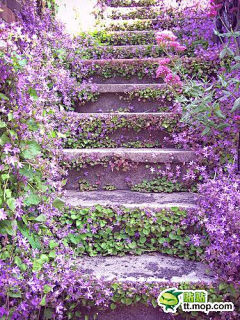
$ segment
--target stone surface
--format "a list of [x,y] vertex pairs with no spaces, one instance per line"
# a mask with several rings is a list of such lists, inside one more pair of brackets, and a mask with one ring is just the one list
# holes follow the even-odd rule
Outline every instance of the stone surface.
[[[133,147],[144,148],[171,148],[175,146],[171,141],[171,134],[168,129],[161,127],[161,124],[165,121],[172,123],[173,127],[176,127],[176,117],[171,113],[93,113],[85,113],[67,112],[66,117],[70,123],[72,120],[81,130],[76,130],[71,136],[70,141],[74,140],[78,145],[88,149],[90,148],[103,147],[109,148],[116,147],[124,147],[129,148]],[[103,122],[102,127],[105,132],[104,137],[95,132],[98,127],[94,127],[89,133],[89,139],[86,141],[86,131],[91,123],[95,123]],[[137,119],[141,119],[137,126],[133,127],[132,125]],[[116,128],[118,122],[122,124],[120,128]],[[72,144],[66,144],[66,148],[71,148]]]
[[101,159],[105,157],[119,157],[125,160],[130,160],[134,162],[145,163],[185,163],[191,161],[195,159],[195,153],[192,151],[173,149],[143,149],[129,148],[130,149],[123,148],[110,149],[103,148],[99,148],[95,149],[64,149],[63,153],[66,158],[66,160],[70,161],[79,159],[79,157],[85,157],[89,156],[93,159]]
[[[131,1],[129,1],[129,4],[128,4],[122,5],[122,4],[120,0],[119,3],[116,3],[116,1],[112,2],[113,1],[105,1],[107,5],[107,6],[115,8],[117,7],[117,8],[121,7],[121,4],[122,6],[122,7],[127,8],[131,8],[135,7],[136,8],[140,8],[142,7],[140,2],[141,1],[135,0],[134,3],[131,3]],[[145,7],[156,7],[156,4],[157,6],[159,0],[155,0],[155,2],[151,4],[146,4]]]
[[70,206],[79,207],[89,207],[94,206],[98,204],[104,206],[112,206],[117,205],[126,207],[131,208],[153,208],[157,209],[174,207],[189,208],[195,208],[197,207],[195,203],[196,194],[183,192],[181,193],[173,193],[169,194],[165,193],[152,194],[120,190],[122,191],[117,190],[113,191],[91,191],[87,192],[67,191],[64,199],[66,204]]
[[[89,59],[84,60],[80,60],[83,65],[87,65],[91,64],[95,65],[96,64],[100,65],[111,64],[113,65],[126,64],[132,65],[134,63],[143,64],[149,61],[153,62],[158,63],[160,58],[145,58],[139,59],[134,58],[136,59],[95,59],[87,60]],[[123,46],[119,46],[117,47],[121,47]]]
[[124,110],[126,109],[132,112],[157,112],[164,107],[164,110],[170,108],[172,103],[166,100],[167,99],[162,99],[162,101],[155,101],[157,100],[149,101],[139,101],[137,97],[129,101],[128,100],[128,94],[123,92],[121,93],[103,93],[98,97],[96,102],[88,102],[83,105],[75,104],[75,112],[88,113],[95,113],[104,112],[102,113],[111,112],[118,112],[118,110]]
[[115,279],[119,282],[131,281],[132,282],[161,282],[159,283],[172,282],[178,283],[184,282],[188,282],[192,283],[201,282],[209,284],[213,282],[213,277],[206,274],[206,266],[198,262],[188,261],[181,259],[156,253],[146,254],[139,256],[128,255],[121,257],[110,257],[112,256],[104,257],[100,256],[92,257],[82,257],[80,261],[81,266],[86,273],[105,280],[110,281]]
[[[135,30],[137,31],[108,31],[108,35],[110,36],[111,42],[113,44],[117,45],[136,44],[156,44],[155,35],[154,31],[139,31]],[[141,41],[136,41],[136,38],[141,39]]]
[[[113,311],[109,310],[99,312],[98,311],[96,320],[174,320],[171,314],[164,313],[160,308],[155,308],[139,304],[136,305],[122,307],[118,307],[114,310]],[[178,315],[174,315],[174,319],[177,320],[185,320],[186,318],[182,316]],[[90,314],[89,320],[95,320]]]
[[126,83],[128,84],[97,84],[96,87],[96,91],[100,93],[120,93],[132,91],[137,90],[143,90],[148,88],[155,89],[162,89],[166,87],[166,85],[162,84],[130,84]]
[[[161,48],[157,45],[150,45],[152,46],[146,45],[127,45],[123,46],[111,45],[106,46],[102,45],[104,46],[99,46],[98,49],[102,49],[103,51],[108,49],[117,50],[142,50],[146,49],[150,47],[150,48],[154,49]],[[92,46],[85,48],[91,50],[95,51],[96,47],[90,47]]]
[[[118,190],[131,190],[135,186],[143,183],[147,181],[150,182],[158,177],[156,173],[161,169],[162,170],[166,169],[165,164],[153,163],[148,162],[146,163],[135,163],[130,167],[126,161],[122,162],[122,159],[117,160],[109,159],[110,163],[90,165],[92,164],[85,164],[82,169],[80,165],[75,165],[68,171],[67,182],[65,187],[69,190],[79,190],[84,191],[87,183],[95,189],[93,190],[107,190],[107,186],[112,186]],[[183,184],[179,191],[185,191],[183,177],[186,173],[187,165],[180,165],[180,175],[176,179],[177,182]],[[161,189],[152,187],[149,191],[156,192],[160,192]],[[172,164],[171,167],[173,174],[176,170],[176,164]],[[89,151],[93,151],[95,149],[89,149]],[[154,170],[154,175],[150,170]],[[160,183],[162,185],[165,183]],[[188,188],[190,187],[188,183]]]
[[106,78],[99,75],[95,75],[91,77],[92,81],[97,84],[123,84],[127,82],[125,81],[128,81],[129,84],[150,84],[155,83],[157,84],[162,83],[162,79],[158,78],[148,77],[139,78],[136,76],[132,76],[127,79],[125,77],[115,76],[114,76],[110,78]]
[[[140,184],[145,181],[151,181],[157,178],[159,170],[166,170],[166,164],[171,167],[172,172],[175,173],[177,164],[180,168],[180,173],[176,178],[177,182],[184,184],[183,177],[186,173],[188,167],[187,163],[195,158],[194,152],[174,149],[150,149],[114,148],[98,148],[94,149],[64,149],[64,162],[69,163],[77,161],[81,165],[75,164],[68,170],[66,190],[79,190],[79,188],[83,191],[86,183],[93,186],[94,190],[105,190],[110,185],[119,190],[131,190],[133,186]],[[87,162],[88,159],[95,163],[92,165]],[[157,192],[160,188],[151,188]],[[180,191],[187,191],[183,187]],[[99,163],[101,159],[103,163]],[[82,186],[80,187],[79,180]]]
[[170,118],[174,116],[174,113],[170,112],[153,112],[137,113],[139,112],[133,113],[129,112],[107,113],[101,112],[103,113],[84,113],[68,112],[67,111],[66,116],[71,116],[76,117],[80,119],[84,118],[88,119],[95,118],[101,119],[102,118],[112,118],[116,116],[123,116],[128,118],[135,117],[139,117],[143,118],[150,117],[158,117],[163,119],[166,118]]
[[112,25],[118,25],[116,26],[123,25],[129,25],[134,24],[139,22],[142,23],[151,24],[158,21],[156,20],[158,19],[140,19],[136,18],[138,19],[129,19],[125,20],[121,19],[104,19],[104,25],[103,25],[106,30],[109,30],[107,29],[110,23]]

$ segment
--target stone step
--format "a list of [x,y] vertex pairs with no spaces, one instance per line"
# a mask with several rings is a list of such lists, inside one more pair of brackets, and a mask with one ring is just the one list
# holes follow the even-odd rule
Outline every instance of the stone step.
[[154,6],[150,7],[118,7],[116,8],[112,7],[108,7],[106,11],[104,13],[104,17],[109,18],[113,20],[121,19],[123,20],[136,19],[154,19],[156,18],[163,13],[163,9],[159,6]]
[[[159,65],[159,60],[162,58],[151,58],[111,59],[82,60],[81,63],[83,67],[80,75],[83,80],[87,80],[91,79],[92,83],[105,84],[152,84],[154,83],[159,84],[163,82],[163,78],[157,78],[156,76]],[[216,77],[217,66],[221,67],[218,59],[213,59],[173,56],[172,58],[175,63],[179,63],[181,59],[182,72],[194,79],[206,77],[206,79],[211,79],[212,77]],[[171,69],[173,62],[169,64]],[[124,46],[119,46],[119,48],[124,48]]]
[[61,113],[59,116],[59,121],[58,132],[61,132],[65,136],[63,139],[63,145],[67,148],[108,148],[117,148],[122,147],[129,148],[133,147],[142,148],[170,148],[174,147],[171,137],[171,132],[177,133],[179,116],[172,113],[86,113],[66,112],[65,114]]
[[[127,190],[149,192],[184,192],[192,189],[195,184],[194,180],[183,181],[188,167],[188,163],[196,159],[194,151],[171,149],[155,149],[151,148],[147,149],[117,148],[113,149],[98,148],[94,149],[63,149],[63,162],[68,170],[68,175],[66,185],[67,190],[93,191],[96,190]],[[168,172],[171,172],[171,178],[167,178]]]
[[146,31],[115,31],[101,32],[97,33],[95,37],[102,43],[105,43],[115,45],[127,45],[125,44],[134,45],[155,44],[156,44],[155,36],[155,32],[150,30]]
[[103,279],[107,281],[117,280],[119,282],[127,282],[129,281],[133,283],[168,283],[166,282],[175,283],[195,283],[202,282],[200,283],[210,284],[214,282],[214,278],[205,272],[207,266],[199,262],[188,261],[163,255],[161,254],[155,253],[153,254],[143,254],[139,256],[134,256],[130,255],[121,257],[104,257],[100,256],[92,257],[85,257],[81,258],[80,263],[85,272],[99,279]]
[[159,46],[149,44],[151,45],[136,45],[114,46],[103,46],[89,47],[82,49],[81,55],[83,58],[90,59],[126,59],[141,58],[139,59],[146,58],[157,58],[165,55],[163,51]]
[[130,84],[126,83],[124,84],[97,84],[96,87],[97,92],[102,93],[123,93],[128,92],[134,90],[142,90],[150,88],[153,89],[162,89],[167,87],[163,84]]
[[[140,303],[136,303],[129,306],[117,306],[115,310],[108,309],[104,311],[100,311],[96,309],[92,311],[94,313],[89,314],[89,320],[145,320],[173,320],[171,313],[166,313],[159,307],[155,307]],[[187,317],[180,315],[174,315],[174,320],[185,320]],[[96,318],[94,314],[98,314]]]
[[148,31],[170,29],[175,33],[180,34],[185,31],[179,30],[181,28],[185,25],[189,25],[191,23],[196,22],[197,18],[193,18],[189,19],[183,16],[173,17],[171,15],[167,16],[159,16],[153,19],[150,18],[146,19],[129,19],[125,20],[121,19],[103,19],[99,22],[99,26],[102,30],[109,31],[143,31],[150,30]]
[[[197,203],[197,195],[190,193],[173,193],[169,195],[165,193],[159,194],[147,194],[123,190],[116,191],[94,191],[88,192],[70,191],[66,191],[62,199],[64,203],[64,209],[60,218],[61,227],[67,226],[69,234],[74,234],[89,233],[79,239],[82,244],[82,248],[78,253],[93,256],[99,254],[105,255],[140,254],[148,252],[157,252],[189,260],[200,261],[207,243],[202,240],[199,248],[194,246],[191,240],[193,234],[197,234],[202,235],[203,230],[195,227],[196,221],[188,219],[196,215],[199,210]],[[94,227],[95,231],[91,233],[87,232]],[[186,220],[193,221],[186,224]],[[80,229],[84,226],[84,230]]]
[[195,159],[195,152],[188,150],[166,149],[130,149],[120,148],[114,149],[116,148],[110,149],[101,148],[97,149],[91,150],[87,149],[64,149],[64,153],[70,161],[75,160],[75,161],[82,157],[88,157],[99,160],[108,157],[121,157],[122,159],[140,163],[184,163],[189,162]]
[[110,1],[106,0],[105,3],[107,6],[112,7],[140,7],[144,6],[145,7],[149,7],[154,6],[159,4],[159,0],[114,0]]
[[[132,65],[138,62],[139,64],[143,64],[151,62],[152,63],[158,63],[161,58],[159,57],[157,58],[141,58],[135,59],[137,58],[127,59],[120,59],[122,58],[114,59],[85,59],[81,60],[81,64],[85,66],[94,65],[108,65],[108,64],[120,66],[121,65]],[[120,47],[122,46],[117,46]]]
[[119,111],[124,112],[161,112],[172,111],[170,110],[172,107],[174,98],[172,92],[170,92],[164,84],[135,84],[126,83],[122,84],[96,84],[96,92],[99,94],[94,102],[88,102],[84,104],[80,102],[75,104],[75,111],[82,113],[97,113],[102,112],[106,113]]
[[185,163],[190,161],[195,160],[195,152],[188,150],[166,149],[131,149],[120,148],[116,149],[110,149],[101,148],[92,150],[86,149],[64,149],[63,153],[67,156],[68,160],[72,161],[73,160],[77,160],[82,157],[89,157],[100,160],[106,157],[111,157],[118,156],[125,160],[129,160],[134,162],[151,163]]
[[[160,28],[158,19],[143,19],[123,20],[113,20],[107,19],[109,20],[102,20],[105,22],[100,22],[99,26],[102,30],[109,31],[131,31],[156,30]],[[174,24],[169,20],[165,20],[167,21],[161,22],[161,28],[165,29],[174,26]]]
[[66,205],[76,207],[90,207],[98,205],[105,206],[123,206],[127,208],[145,208],[160,209],[176,207],[188,209],[189,208],[197,208],[197,205],[195,203],[196,194],[192,193],[183,192],[179,193],[158,193],[146,193],[136,192],[124,190],[106,191],[97,191],[81,192],[68,190],[64,198]]

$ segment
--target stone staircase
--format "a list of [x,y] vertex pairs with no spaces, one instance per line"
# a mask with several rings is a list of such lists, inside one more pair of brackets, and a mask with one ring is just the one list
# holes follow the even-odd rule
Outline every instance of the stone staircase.
[[[109,207],[141,208],[143,210],[153,209],[159,211],[174,207],[184,210],[197,210],[195,202],[196,195],[191,191],[193,182],[186,182],[183,178],[187,171],[190,162],[197,158],[194,151],[180,149],[171,143],[171,134],[178,131],[178,121],[171,111],[171,100],[164,93],[167,87],[158,80],[145,75],[141,80],[133,72],[131,77],[117,76],[102,77],[101,72],[97,75],[93,75],[93,81],[96,85],[96,90],[99,95],[96,101],[77,105],[74,112],[67,112],[63,121],[62,133],[66,136],[66,149],[64,149],[64,162],[68,169],[68,175],[66,179],[66,205],[73,208],[102,206]],[[124,7],[119,6],[117,1],[113,1],[112,7],[106,7],[111,20],[107,28],[104,20],[102,24],[109,31],[112,36],[110,44],[94,48],[87,49],[92,55],[81,62],[88,68],[93,68],[97,65],[110,67],[143,64],[151,62],[157,63],[160,52],[154,41],[153,22],[159,9],[156,5],[157,1],[143,0],[139,2],[125,1]],[[200,262],[189,261],[157,253],[150,253],[138,256],[129,255],[122,257],[106,256],[82,257],[80,261],[87,273],[106,280],[117,279],[117,281],[177,283],[193,282],[212,283],[212,278],[204,273],[205,267]],[[147,308],[147,313],[140,306],[131,308],[130,313],[124,309],[117,309],[108,313],[101,313],[98,319],[170,319],[168,315],[164,315],[161,311],[155,312],[151,306]],[[129,92],[142,92],[145,90],[160,91],[161,100],[144,98],[140,99],[138,93],[129,100]],[[133,17],[139,18],[137,11],[145,13],[142,20],[146,22],[139,32],[135,18],[127,21],[128,13]],[[174,176],[172,181],[159,175],[159,171],[169,171],[169,167]],[[102,59],[102,53],[113,52],[112,58]],[[125,34],[129,39],[128,44],[125,38]],[[123,24],[125,29],[121,31]]]

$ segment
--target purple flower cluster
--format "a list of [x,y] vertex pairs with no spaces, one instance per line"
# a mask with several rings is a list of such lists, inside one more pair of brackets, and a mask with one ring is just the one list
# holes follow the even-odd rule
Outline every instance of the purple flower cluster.
[[[85,101],[92,98],[94,88],[88,81],[82,82],[83,73],[90,71],[81,61],[81,47],[92,45],[94,40],[90,37],[80,37],[73,39],[66,35],[63,27],[54,20],[49,11],[40,17],[36,14],[36,8],[34,4],[23,13],[20,22],[15,25],[0,25],[0,160],[0,316],[15,319],[32,319],[51,318],[60,319],[78,317],[81,307],[100,306],[106,308],[114,301],[137,296],[149,304],[159,295],[160,285],[154,285],[125,283],[121,285],[113,283],[107,283],[85,274],[81,267],[81,259],[75,257],[75,253],[63,240],[69,235],[70,227],[60,229],[56,219],[60,214],[59,209],[61,202],[55,195],[62,192],[61,175],[65,173],[59,166],[62,146],[61,134],[70,134],[66,127],[74,132],[81,129],[77,118],[70,124],[71,118],[58,125],[64,115],[58,111],[72,108],[76,101]],[[235,69],[219,82],[215,84],[214,93],[220,104],[217,113],[209,112],[208,120],[218,124],[211,129],[211,135],[201,135],[205,128],[203,122],[192,117],[192,125],[187,127],[185,123],[179,123],[178,131],[171,132],[174,146],[195,150],[198,160],[189,164],[183,179],[186,183],[197,178],[204,183],[199,186],[199,214],[184,222],[191,226],[195,220],[198,228],[204,227],[207,231],[210,242],[204,257],[219,279],[239,286],[240,249],[239,206],[239,177],[234,173],[236,169],[236,149],[239,115],[231,112],[234,101],[230,92],[228,97],[222,94],[225,89],[223,83],[233,77]],[[221,50],[211,41],[213,23],[204,14],[186,9],[184,15],[191,17],[172,31],[177,32],[183,44],[192,48],[192,53],[213,61]],[[154,4],[155,0],[129,1],[108,1],[112,5]],[[191,236],[191,243],[198,248],[206,239],[201,235],[196,233]],[[173,112],[177,115],[182,112],[181,102],[176,102]],[[162,175],[172,178],[173,173],[171,167],[166,167]],[[234,86],[230,81],[227,90],[235,95]],[[92,225],[89,218],[92,234],[99,232],[98,228]],[[103,126],[101,139],[108,132]],[[176,167],[176,176],[180,176],[180,168]],[[91,141],[92,132],[88,132],[87,139]],[[123,165],[120,161],[110,165]],[[56,129],[60,127],[64,132],[59,133]],[[146,72],[151,68],[145,65]],[[81,228],[82,234],[87,230]],[[123,214],[119,208],[119,216]],[[155,126],[161,128],[161,123]],[[140,235],[135,233],[136,239]]]
[[216,179],[210,180],[199,187],[199,192],[202,194],[199,202],[200,206],[199,216],[200,222],[205,227],[210,239],[210,244],[206,251],[206,259],[210,267],[214,270],[217,277],[221,280],[233,283],[237,286],[240,284],[240,277],[239,273],[240,263],[240,236],[239,215],[240,209],[239,205],[240,201],[240,189],[239,191],[240,181],[239,176],[230,172],[229,175],[221,175]]

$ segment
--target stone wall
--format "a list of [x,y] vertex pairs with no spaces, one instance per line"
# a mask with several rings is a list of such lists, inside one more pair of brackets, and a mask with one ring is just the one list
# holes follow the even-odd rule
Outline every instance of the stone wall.
[[16,21],[16,13],[21,11],[21,9],[23,5],[24,0],[0,0],[0,21],[1,19],[3,20],[10,23]]

